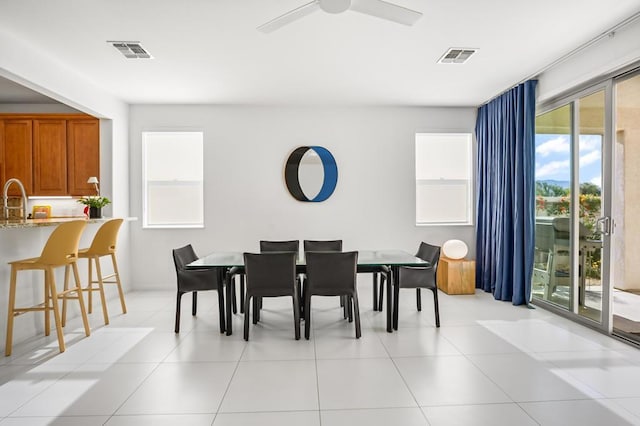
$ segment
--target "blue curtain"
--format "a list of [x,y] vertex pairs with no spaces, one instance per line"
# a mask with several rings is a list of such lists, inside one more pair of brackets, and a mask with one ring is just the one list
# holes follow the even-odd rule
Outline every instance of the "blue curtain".
[[510,301],[515,305],[528,304],[531,294],[531,278],[533,266],[535,206],[535,185],[534,181],[535,153],[535,92],[537,81],[530,80],[512,89],[479,108],[476,123],[477,154],[476,287],[492,293],[497,300]]

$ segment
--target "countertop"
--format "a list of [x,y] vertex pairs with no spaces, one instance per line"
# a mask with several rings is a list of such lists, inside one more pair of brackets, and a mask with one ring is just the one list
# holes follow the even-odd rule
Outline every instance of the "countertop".
[[[88,223],[102,223],[112,218],[107,217],[88,219],[83,216],[78,217],[63,217],[43,219],[12,220],[0,220],[0,229],[17,228],[29,228],[40,227],[55,226],[67,222],[77,220],[84,220]],[[125,220],[135,220],[135,218],[125,218]]]

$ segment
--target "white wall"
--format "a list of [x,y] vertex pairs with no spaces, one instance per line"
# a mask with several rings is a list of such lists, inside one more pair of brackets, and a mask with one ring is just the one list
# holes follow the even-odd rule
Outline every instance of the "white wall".
[[[136,254],[132,276],[136,289],[175,288],[175,274],[170,250],[190,242],[201,256],[212,250],[236,250],[257,251],[259,239],[343,239],[345,249],[375,249],[394,248],[415,252],[421,240],[439,244],[450,238],[466,240],[472,251],[474,246],[474,227],[415,227],[414,138],[416,132],[472,132],[475,124],[475,108],[365,108],[210,106],[158,106],[138,105],[130,107],[131,214],[141,217],[141,132],[156,130],[203,130],[205,141],[205,229],[142,229],[142,220],[131,224],[132,252]],[[333,195],[324,203],[300,203],[290,196],[282,179],[285,160],[293,149],[304,145],[321,145],[330,150],[338,163],[338,185]]]

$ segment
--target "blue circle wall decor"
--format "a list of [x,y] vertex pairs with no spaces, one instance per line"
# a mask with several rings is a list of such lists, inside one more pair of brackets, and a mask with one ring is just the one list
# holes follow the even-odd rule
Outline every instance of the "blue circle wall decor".
[[[305,202],[320,202],[324,201],[330,197],[336,188],[338,176],[337,165],[334,157],[326,148],[319,146],[303,146],[295,149],[288,158],[285,167],[285,179],[286,185],[290,193],[295,199]],[[318,177],[316,172],[312,171],[315,168],[313,163],[317,163],[317,166],[321,166],[322,178]],[[321,179],[315,185],[312,181],[310,185],[309,180],[313,181],[315,179]],[[310,176],[303,179],[300,176]]]

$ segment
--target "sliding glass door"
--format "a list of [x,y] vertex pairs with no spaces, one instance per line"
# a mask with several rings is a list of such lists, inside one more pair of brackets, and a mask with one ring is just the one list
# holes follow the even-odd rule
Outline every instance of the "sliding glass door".
[[607,107],[610,103],[611,91],[606,84],[578,94],[571,99],[545,109],[538,116],[536,122],[536,211],[533,286],[533,300],[548,304],[592,323],[597,327],[605,328],[609,326],[608,316],[609,291],[606,277],[608,257],[605,252],[608,245],[604,231],[611,223],[609,217],[608,190],[611,180],[607,177],[610,169],[602,159],[609,157],[611,113],[607,114]]
[[613,193],[614,207],[613,214],[615,229],[612,235],[612,260],[613,333],[635,342],[640,342],[640,262],[637,255],[640,242],[640,74],[635,73],[616,80],[615,85],[615,146],[613,160],[614,195]]
[[534,267],[532,287],[533,291],[533,298],[553,303],[565,309],[570,309],[573,289],[572,283],[571,228],[567,222],[571,216],[572,206],[570,194],[572,185],[571,156],[573,135],[572,124],[572,104],[566,104],[539,115],[536,120],[536,165],[535,170],[536,192],[536,209]]

